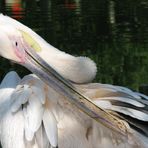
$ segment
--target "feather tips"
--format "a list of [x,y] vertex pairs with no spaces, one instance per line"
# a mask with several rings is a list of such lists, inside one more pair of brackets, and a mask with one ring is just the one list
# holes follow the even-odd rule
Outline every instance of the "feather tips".
[[56,147],[58,144],[58,135],[57,122],[53,114],[50,110],[46,109],[43,116],[43,121],[46,133],[51,145],[54,147]]
[[147,96],[136,92],[134,92],[127,88],[123,87],[110,85],[106,84],[105,84],[94,83],[86,85],[78,86],[85,95],[91,98],[94,103],[99,106],[107,110],[111,111],[111,113],[112,113],[119,118],[123,119],[129,123],[132,127],[133,128],[140,133],[146,135],[148,135],[148,130],[146,124],[147,126],[148,120],[148,109],[147,111],[148,105]]

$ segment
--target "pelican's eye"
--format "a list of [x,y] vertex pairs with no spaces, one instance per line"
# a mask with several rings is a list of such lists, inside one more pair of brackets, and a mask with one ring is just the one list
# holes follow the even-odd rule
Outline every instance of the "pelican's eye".
[[13,46],[18,47],[18,41],[14,41],[13,44]]
[[15,42],[15,45],[18,46],[18,42]]

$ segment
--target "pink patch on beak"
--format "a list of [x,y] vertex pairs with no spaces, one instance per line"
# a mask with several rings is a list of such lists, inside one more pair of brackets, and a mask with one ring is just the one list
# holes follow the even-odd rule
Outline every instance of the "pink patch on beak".
[[25,63],[26,59],[26,57],[25,52],[21,52],[17,47],[15,50],[16,57],[17,56],[19,60],[19,61],[21,64]]

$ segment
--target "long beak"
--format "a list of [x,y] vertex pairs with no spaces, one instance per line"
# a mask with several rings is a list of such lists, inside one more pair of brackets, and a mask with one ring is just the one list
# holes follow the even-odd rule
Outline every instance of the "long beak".
[[127,137],[130,132],[127,125],[123,120],[119,120],[118,118],[113,115],[111,115],[108,111],[104,110],[93,103],[89,98],[85,96],[76,89],[72,83],[65,79],[59,74],[48,64],[32,49],[31,48],[29,49],[25,49],[26,52],[28,57],[28,61],[25,65],[25,67],[34,73],[44,82],[51,87],[57,92],[67,97],[64,97],[68,99],[68,100],[91,118],[102,124],[107,127],[118,133],[124,137]]
[[129,130],[126,124],[121,120],[112,115],[108,112],[97,106],[87,97],[85,96],[76,89],[69,81],[65,79],[59,74],[48,64],[40,57],[39,57],[37,53],[31,49],[32,50],[26,50],[26,52],[28,56],[28,63],[25,65],[26,67],[27,68],[34,73],[48,85],[58,92],[65,96],[66,96],[67,99],[82,111],[88,115],[90,117],[98,122],[102,123],[105,126],[109,128],[122,135],[127,137]]

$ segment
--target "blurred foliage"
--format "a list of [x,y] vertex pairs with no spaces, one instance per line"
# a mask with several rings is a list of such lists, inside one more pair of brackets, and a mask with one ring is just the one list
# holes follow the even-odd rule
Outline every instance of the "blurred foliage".
[[[141,84],[148,84],[148,16],[148,2],[145,0],[136,0],[134,1],[128,0],[121,1],[115,0],[48,0],[41,1],[29,0],[17,0],[21,9],[14,9],[15,0],[14,3],[8,4],[1,0],[0,3],[0,11],[19,20],[20,21],[31,28],[39,34],[51,44],[56,47],[73,55],[79,55],[88,56],[94,60],[97,63],[98,71],[95,81],[105,83],[127,86],[136,90]],[[22,76],[28,73],[25,69],[1,58],[0,73],[0,79],[10,70],[15,70]]]

